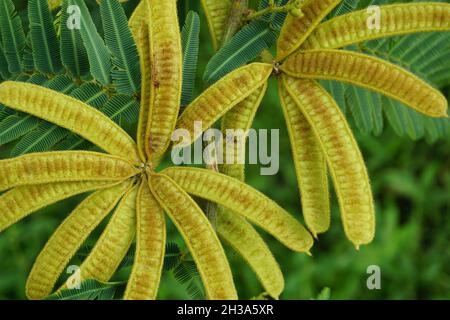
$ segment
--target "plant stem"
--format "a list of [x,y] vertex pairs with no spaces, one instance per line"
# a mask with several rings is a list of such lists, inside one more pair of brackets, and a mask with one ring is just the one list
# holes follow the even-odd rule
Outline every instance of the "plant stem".
[[265,15],[275,13],[287,12],[290,10],[291,6],[289,3],[283,6],[276,6],[275,2],[274,1],[270,1],[268,7],[262,10],[254,12],[248,15],[246,19],[248,21],[254,20],[264,16]]
[[248,0],[233,0],[230,10],[222,39],[222,41],[220,45],[221,47],[225,45],[241,27],[244,19],[243,18],[247,12],[248,8]]
[[[248,0],[234,0],[229,13],[227,22],[221,44],[219,45],[222,47],[227,43],[240,28],[242,25],[244,18],[248,11]],[[214,230],[216,230],[217,224],[217,211],[218,207],[216,203],[207,201],[205,210],[206,215],[212,226]],[[215,147],[211,153],[210,158],[206,167],[210,170],[219,173],[220,171],[218,164],[217,157],[217,151]]]

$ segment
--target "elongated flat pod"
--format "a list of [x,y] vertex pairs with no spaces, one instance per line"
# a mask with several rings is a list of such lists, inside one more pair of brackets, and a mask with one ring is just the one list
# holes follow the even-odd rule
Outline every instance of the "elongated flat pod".
[[27,113],[48,121],[65,128],[81,136],[95,144],[110,154],[117,155],[138,162],[139,158],[135,144],[133,140],[126,132],[110,119],[94,108],[74,98],[40,86],[28,83],[8,81],[0,84],[0,102],[13,109]]
[[430,85],[411,73],[395,65],[380,59],[363,54],[341,50],[310,50],[306,51],[300,51],[291,56],[283,65],[280,69],[291,76],[301,78],[337,80],[346,82],[381,93],[385,95],[398,100],[419,112],[431,117],[447,117],[447,110],[448,104],[446,99],[441,92],[435,89]]
[[[190,136],[190,143],[196,140],[201,134],[204,131],[210,127],[227,112],[245,99],[264,84],[272,73],[272,65],[263,63],[252,63],[233,71],[210,87],[206,90],[188,106],[180,117],[177,124],[177,128],[189,130]],[[201,130],[195,130],[195,125],[197,121],[201,126]]]
[[189,193],[216,203],[243,216],[268,232],[289,248],[295,251],[308,253],[313,244],[313,239],[307,230],[293,217],[274,202],[258,191],[238,180],[209,170],[194,168],[177,167],[165,169],[162,173],[170,177],[183,189]]
[[297,17],[291,14],[288,15],[280,33],[277,44],[277,60],[280,61],[296,51],[307,38],[318,24],[343,0],[307,0],[301,9],[303,14]]
[[56,202],[69,198],[75,195],[100,189],[112,186],[112,183],[108,181],[91,181],[89,182],[72,182],[54,183],[35,185],[17,187],[5,193],[0,196],[0,232],[19,221],[30,214]]
[[138,123],[137,138],[138,151],[141,159],[145,160],[147,159],[146,148],[146,129],[150,111],[151,92],[152,88],[151,69],[150,43],[148,27],[147,23],[143,22],[140,27],[137,40],[140,56],[141,78],[141,93],[140,114]]
[[375,231],[375,214],[371,187],[364,160],[345,118],[333,99],[321,86],[314,81],[310,80],[296,79],[291,77],[283,76],[283,82],[288,92],[307,119],[320,143],[326,157],[334,183],[340,206],[342,220],[347,237],[358,247],[363,244],[367,244],[372,241]]
[[301,196],[302,210],[305,221],[310,231],[315,235],[328,231],[330,224],[330,204],[326,160],[319,141],[310,125],[300,109],[294,100],[285,89],[282,81],[280,81],[279,89],[280,99],[290,138],[292,151],[296,172],[298,185]]
[[283,290],[284,286],[284,278],[277,262],[264,241],[258,233],[246,219],[238,215],[225,210],[220,210],[217,219],[217,231],[220,237],[232,246],[234,250],[238,252],[246,261],[256,274],[264,288],[273,298],[277,299]]
[[96,192],[84,200],[69,216],[58,228],[49,240],[39,255],[34,264],[26,284],[26,294],[29,299],[41,299],[50,294],[59,276],[64,270],[65,267],[70,260],[89,235],[116,205],[131,184],[127,182],[117,186]]
[[134,238],[136,229],[136,200],[138,187],[137,185],[128,191],[126,195],[122,198],[108,224],[92,250],[80,267],[81,279],[94,279],[103,282],[107,282],[112,277],[128,251]]
[[[136,43],[138,43],[138,39],[140,38],[139,34],[139,30],[141,26],[143,23],[147,24],[148,22],[147,21],[149,17],[148,12],[148,0],[143,0],[138,3],[129,20],[128,24],[130,28],[131,32]],[[138,44],[138,49],[142,48]]]
[[180,107],[182,83],[182,51],[177,12],[177,5],[176,0],[167,0],[163,1],[149,1],[149,5],[148,9],[150,18],[149,20],[151,69],[151,91],[149,113],[146,134],[146,146],[147,154],[150,159],[157,159],[161,157],[169,146],[172,133],[175,127]]
[[77,181],[103,181],[120,182],[139,173],[128,161],[117,157],[100,153],[79,151],[65,151],[63,152],[53,152],[29,154],[15,158],[0,160],[0,191],[23,185]]
[[202,5],[206,16],[210,32],[212,39],[214,50],[218,50],[220,45],[222,41],[225,30],[225,26],[228,19],[229,14],[232,4],[232,0],[201,0]]
[[[245,148],[247,137],[247,133],[253,123],[255,116],[267,89],[267,81],[261,87],[257,89],[249,96],[246,99],[239,103],[227,113],[225,115],[222,120],[222,131],[225,138],[223,150],[224,150],[224,164],[220,166],[220,172],[237,179],[244,181],[245,177],[245,166],[239,158],[239,151],[243,155],[245,155]],[[236,133],[241,132],[245,133],[246,137],[237,137],[233,142],[229,141],[232,137],[227,138],[226,133],[227,129],[236,130]],[[233,163],[228,163],[225,155],[230,154],[234,156]]]
[[165,252],[166,232],[165,219],[163,210],[151,192],[147,180],[143,179],[140,186],[136,205],[137,213],[137,235],[135,259],[124,297],[124,299],[143,300],[156,299],[163,265]]
[[150,177],[152,191],[183,237],[196,264],[202,279],[208,299],[216,300],[233,299],[237,299],[237,294],[234,286],[233,279],[229,265],[223,249],[219,240],[210,223],[203,212],[190,196],[183,191],[174,181],[165,175],[155,174]]
[[365,9],[352,12],[332,19],[320,24],[302,45],[302,49],[327,49],[340,48],[365,41],[391,36],[402,35],[419,32],[445,31],[450,29],[450,4],[446,3],[433,2],[418,3],[414,3],[387,5],[379,6],[380,12],[379,28],[375,26],[369,27],[370,22],[375,12]]

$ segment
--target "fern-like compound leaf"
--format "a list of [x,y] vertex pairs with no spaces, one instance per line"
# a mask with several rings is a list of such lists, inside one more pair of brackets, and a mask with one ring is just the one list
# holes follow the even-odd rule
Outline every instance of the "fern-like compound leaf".
[[59,45],[55,29],[53,23],[53,18],[50,11],[47,0],[30,0],[28,3],[28,16],[30,23],[31,47],[32,45],[34,63],[37,70],[45,74],[54,74],[59,72],[62,68],[61,59],[59,49]]
[[116,0],[103,0],[100,4],[100,8],[105,38],[106,44],[112,55],[112,62],[113,66],[112,73],[112,77],[113,81],[116,86],[119,93],[128,94],[136,94],[140,89],[140,75],[138,54],[136,46],[130,30],[128,26],[128,22],[124,11],[121,4]]
[[187,106],[192,100],[194,92],[196,78],[199,48],[200,19],[197,13],[191,10],[186,17],[186,21],[181,34],[183,54],[183,79],[181,103],[182,106]]

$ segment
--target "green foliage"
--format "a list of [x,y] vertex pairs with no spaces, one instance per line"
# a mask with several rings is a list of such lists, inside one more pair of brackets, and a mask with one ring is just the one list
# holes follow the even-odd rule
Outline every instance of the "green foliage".
[[212,84],[227,74],[259,56],[263,50],[271,47],[275,42],[277,38],[277,34],[270,26],[270,24],[264,21],[257,20],[252,22],[244,27],[212,57],[206,68],[204,79],[208,84]]
[[62,290],[46,298],[46,300],[111,300],[114,298],[117,291],[119,287],[124,286],[124,283],[104,283],[89,279],[88,280],[82,281],[79,288],[67,289]]
[[103,85],[108,85],[111,81],[111,53],[106,46],[104,41],[99,34],[86,5],[83,0],[68,0],[69,5],[78,5],[81,11],[80,24],[80,29],[79,31],[85,47],[86,48],[90,66],[90,71],[93,77]]
[[66,0],[62,3],[61,16],[61,20],[60,49],[62,62],[68,71],[75,77],[80,78],[88,74],[89,70],[89,63],[85,46],[84,46],[79,30],[67,28],[67,24],[71,13],[67,11],[70,3]]
[[124,11],[120,3],[116,0],[103,0],[100,5],[101,14],[106,43],[112,55],[112,62],[113,66],[112,73],[112,77],[119,93],[128,94],[133,94],[138,92],[140,88],[141,76],[139,66],[139,59],[136,45],[134,41],[130,30],[128,26],[128,21]]
[[16,74],[21,72],[23,67],[21,54],[22,55],[25,45],[25,36],[20,17],[18,16],[14,6],[12,0],[2,0],[0,3],[0,24],[2,45],[2,49],[8,63],[9,73]]
[[200,19],[197,13],[191,10],[187,15],[186,21],[181,33],[183,56],[183,80],[182,91],[181,106],[187,106],[192,101],[195,85],[197,69],[199,45]]
[[28,3],[28,17],[30,25],[31,46],[33,51],[33,58],[36,69],[45,74],[54,74],[60,72],[62,67],[59,51],[57,48],[59,47],[55,29],[54,30],[53,18],[49,9],[47,0],[30,0]]

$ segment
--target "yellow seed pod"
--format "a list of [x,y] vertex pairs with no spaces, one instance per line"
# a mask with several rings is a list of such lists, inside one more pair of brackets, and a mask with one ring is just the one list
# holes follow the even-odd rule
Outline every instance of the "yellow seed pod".
[[137,43],[139,48],[141,73],[141,91],[140,114],[138,123],[137,140],[138,149],[141,159],[147,159],[146,151],[146,128],[149,117],[152,85],[150,47],[148,24],[144,22],[140,26]]
[[140,38],[139,34],[142,23],[147,24],[148,22],[149,17],[148,12],[148,0],[141,0],[136,7],[131,16],[128,23],[129,27],[134,38],[140,53],[142,48],[139,44],[139,38]]
[[210,32],[212,39],[214,50],[218,50],[220,45],[222,42],[225,31],[225,26],[227,22],[229,13],[232,6],[232,0],[201,0],[202,5],[206,16]]
[[148,9],[149,15],[149,29],[151,68],[151,90],[149,111],[149,115],[146,132],[146,149],[148,157],[152,159],[157,159],[161,157],[168,148],[178,115],[179,111],[181,96],[182,74],[182,56],[181,41],[178,21],[176,0],[166,0],[164,1],[149,1],[149,5]]
[[234,250],[240,254],[254,271],[264,288],[273,298],[278,299],[284,288],[284,278],[278,264],[267,245],[258,233],[246,219],[236,214],[232,213],[227,210],[219,209],[217,220],[217,231],[221,239],[225,241],[232,246]]
[[[235,70],[224,77],[206,90],[188,106],[180,117],[177,124],[177,129],[186,129],[190,134],[190,144],[199,137],[201,133],[213,125],[219,119],[231,109],[246,98],[266,82],[272,72],[272,65],[263,63],[253,63]],[[196,122],[201,122],[201,132],[194,130]]]
[[203,212],[190,196],[183,191],[173,180],[164,175],[151,175],[150,181],[153,192],[182,235],[196,264],[202,279],[208,299],[215,300],[233,300],[237,299],[237,294],[234,286],[233,279],[229,265],[223,249],[219,240],[210,223]]
[[[223,156],[224,160],[224,164],[220,166],[220,172],[237,179],[244,181],[245,177],[245,165],[238,162],[239,151],[243,156],[245,153],[245,149],[247,137],[236,137],[239,138],[231,143],[226,144],[227,140],[226,131],[227,129],[240,130],[246,134],[251,127],[257,111],[266,92],[267,88],[267,81],[261,87],[257,89],[249,96],[226,113],[222,120],[222,132],[225,138],[224,144],[223,148],[224,152]],[[227,154],[234,154],[234,159],[233,163],[227,163],[226,158]],[[232,148],[234,150],[228,150],[228,148]]]
[[446,99],[441,92],[435,89],[430,85],[411,73],[395,65],[374,57],[349,51],[339,50],[309,50],[307,51],[300,51],[291,56],[283,65],[281,69],[290,76],[302,78],[337,80],[346,82],[372,90],[398,100],[419,112],[431,117],[447,117],[447,110],[448,104]]
[[287,247],[295,251],[308,253],[313,244],[313,239],[307,230],[295,219],[274,202],[261,193],[251,187],[240,181],[222,174],[216,173],[205,169],[178,167],[164,170],[163,173],[171,178],[183,189],[187,192],[194,195],[216,203],[226,208],[243,216],[253,223],[270,233]]
[[301,11],[303,13],[297,16],[290,14],[287,17],[280,34],[277,44],[277,60],[280,61],[284,59],[298,49],[311,33],[313,30],[342,0],[322,0],[318,1],[314,0],[309,0],[302,6]]
[[288,92],[307,119],[320,143],[326,157],[334,183],[340,206],[342,220],[347,237],[354,243],[357,248],[361,245],[370,243],[374,237],[375,229],[375,217],[372,193],[366,167],[360,151],[344,116],[333,99],[320,85],[313,81],[283,76],[283,82]]
[[302,211],[306,224],[315,237],[319,234],[328,231],[330,224],[330,204],[326,160],[319,141],[316,137],[314,132],[307,120],[293,99],[285,89],[282,81],[279,81],[279,91],[281,103],[289,134],[299,189],[301,195]]
[[160,206],[151,192],[147,181],[144,178],[140,186],[136,205],[137,213],[137,234],[135,258],[131,274],[129,279],[124,297],[127,300],[143,300],[156,299],[163,265],[165,252],[166,232],[165,219],[163,210]]
[[0,232],[32,213],[64,199],[70,198],[75,195],[100,189],[112,186],[111,182],[105,181],[92,181],[88,182],[70,182],[43,184],[17,187],[5,193],[0,196],[0,207],[2,211],[0,215]]
[[105,229],[90,253],[80,267],[81,279],[94,279],[103,282],[107,282],[112,277],[128,251],[135,236],[136,224],[136,199],[138,186],[136,185],[123,197]]
[[52,152],[29,154],[12,159],[0,160],[0,192],[17,186],[24,185],[58,182],[83,181],[96,181],[101,180],[105,181],[120,182],[139,173],[128,161],[114,156],[106,155],[101,153],[77,151],[65,151],[61,152]]
[[132,161],[139,162],[139,156],[133,139],[119,126],[99,111],[92,107],[78,100],[66,95],[34,84],[8,81],[0,84],[0,103],[1,103],[13,109],[27,113],[48,121],[72,131],[95,144],[104,150],[111,154],[121,156]]
[[53,10],[60,6],[61,6],[61,2],[63,1],[60,0],[48,0],[48,2],[50,10]]
[[380,10],[379,15],[379,26],[375,26],[369,27],[370,19],[374,14],[366,9],[356,11],[340,16],[334,18],[319,25],[303,44],[302,49],[328,49],[339,48],[369,40],[393,36],[419,32],[446,31],[450,29],[450,4],[446,3],[431,2],[421,3],[416,3],[399,4],[379,6]]
[[89,235],[115,206],[131,184],[127,182],[114,187],[99,191],[86,198],[69,216],[58,228],[49,240],[37,258],[28,278],[26,286],[26,294],[29,299],[41,299],[50,294],[58,278],[70,260]]

